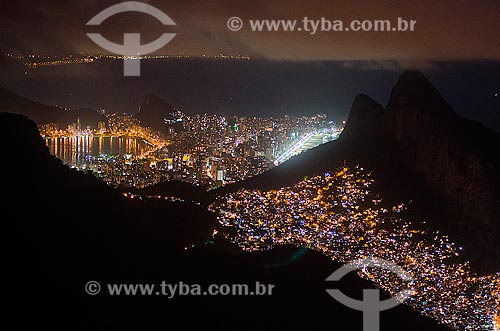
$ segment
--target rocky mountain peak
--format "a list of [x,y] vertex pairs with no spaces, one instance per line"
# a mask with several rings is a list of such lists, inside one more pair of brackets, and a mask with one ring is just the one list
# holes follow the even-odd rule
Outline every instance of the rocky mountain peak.
[[359,94],[355,99],[352,105],[348,120],[342,134],[341,139],[346,140],[360,140],[373,137],[379,134],[381,122],[384,111],[381,105],[380,105],[365,94]]

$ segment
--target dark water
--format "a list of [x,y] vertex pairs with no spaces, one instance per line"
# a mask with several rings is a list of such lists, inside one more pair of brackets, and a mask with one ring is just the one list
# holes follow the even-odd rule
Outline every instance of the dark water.
[[103,154],[108,155],[118,155],[131,154],[136,155],[145,152],[148,148],[146,143],[140,139],[128,137],[106,137],[84,136],[71,136],[73,137],[55,138],[50,138],[46,139],[46,143],[49,148],[51,153],[61,159],[64,163],[75,166],[80,166],[86,162],[88,156],[99,156]]

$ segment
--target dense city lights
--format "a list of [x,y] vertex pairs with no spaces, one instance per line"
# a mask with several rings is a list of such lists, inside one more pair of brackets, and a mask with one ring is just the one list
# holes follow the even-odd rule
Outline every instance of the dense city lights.
[[[271,191],[243,190],[223,196],[210,206],[211,210],[217,213],[225,237],[238,245],[245,251],[267,250],[277,245],[291,244],[318,250],[335,260],[345,263],[357,259],[373,256],[395,262],[408,271],[415,279],[410,285],[415,293],[407,303],[416,310],[456,330],[494,330],[500,292],[500,273],[480,277],[471,270],[469,263],[461,258],[460,248],[440,233],[422,229],[405,219],[404,211],[407,207],[403,204],[384,209],[382,200],[370,191],[374,181],[370,173],[359,167],[355,169],[344,167],[332,173],[303,180],[294,186]],[[393,294],[399,292],[403,285],[398,278],[384,270],[364,269],[359,275],[372,281],[379,287]]]
[[[112,186],[143,187],[156,184],[162,181],[175,180],[212,188],[236,182],[259,174],[285,161],[295,155],[323,143],[337,139],[342,129],[326,119],[326,115],[321,114],[312,116],[271,118],[249,117],[227,117],[216,115],[188,115],[176,109],[169,117],[164,119],[165,130],[161,133],[156,130],[142,126],[140,122],[132,116],[112,113],[106,116],[106,123],[99,123],[98,128],[82,128],[79,121],[69,125],[67,129],[61,130],[58,123],[52,123],[39,126],[41,134],[46,138],[52,153],[70,165],[83,170],[90,170]],[[111,143],[122,143],[113,139],[117,137],[136,139],[131,143],[134,147],[122,153],[101,152],[97,155],[92,155],[92,149],[101,146],[103,141],[93,142],[93,137],[104,138],[112,138]],[[68,140],[53,142],[57,138],[64,138]],[[139,149],[137,141],[144,147]]]

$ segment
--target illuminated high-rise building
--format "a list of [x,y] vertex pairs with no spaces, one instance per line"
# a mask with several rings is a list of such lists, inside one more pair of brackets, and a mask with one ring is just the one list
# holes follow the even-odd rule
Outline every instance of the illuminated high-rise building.
[[222,169],[219,169],[217,172],[217,180],[220,181],[224,181],[225,173],[226,172]]

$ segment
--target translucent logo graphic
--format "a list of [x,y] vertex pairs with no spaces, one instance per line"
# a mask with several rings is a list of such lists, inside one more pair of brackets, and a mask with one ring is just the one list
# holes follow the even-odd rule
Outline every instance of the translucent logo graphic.
[[[140,60],[142,55],[146,55],[160,49],[169,43],[176,35],[175,33],[165,33],[155,41],[147,44],[141,45],[141,35],[138,33],[124,33],[124,45],[114,43],[106,39],[100,33],[88,33],[87,36],[95,43],[101,47],[113,53],[124,57],[124,76],[140,76]],[[157,8],[145,3],[131,1],[117,4],[107,8],[99,13],[90,20],[86,25],[94,26],[101,25],[107,19],[117,14],[127,12],[139,12],[148,14],[159,20],[164,25],[177,25],[174,21],[162,11]]]
[[[380,300],[380,290],[376,289],[367,289],[363,290],[363,300],[357,300],[347,296],[337,289],[328,289],[326,290],[334,299],[348,307],[356,310],[363,311],[363,331],[380,331],[380,312],[393,308],[402,303],[412,295],[413,290],[408,288],[401,291],[391,298],[383,301]],[[412,276],[406,271],[395,263],[380,258],[372,257],[353,261],[343,266],[330,275],[326,280],[329,281],[338,281],[350,272],[357,270],[362,270],[367,268],[371,268],[387,270],[393,273],[403,280],[409,283],[413,281]]]

